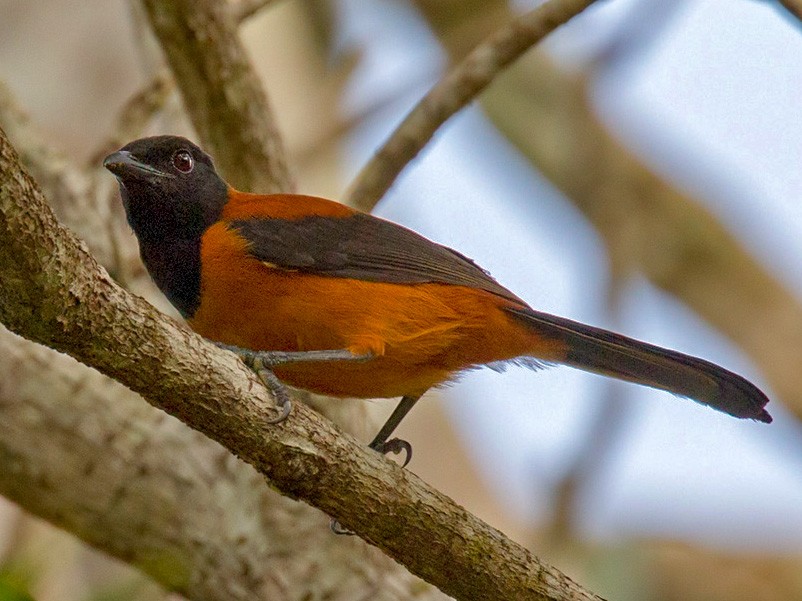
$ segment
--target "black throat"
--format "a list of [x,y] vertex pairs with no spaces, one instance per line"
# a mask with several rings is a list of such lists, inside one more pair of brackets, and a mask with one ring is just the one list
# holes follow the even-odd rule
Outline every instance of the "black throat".
[[180,239],[153,241],[144,244],[140,241],[140,255],[154,282],[185,319],[191,318],[200,305],[201,279],[201,237],[191,239]]
[[133,182],[125,182],[120,191],[130,225],[139,239],[140,254],[144,264],[155,283],[185,319],[191,318],[200,306],[201,286],[201,247],[203,234],[218,219],[227,200],[227,188],[224,182],[215,176],[197,182],[195,187],[172,194]]

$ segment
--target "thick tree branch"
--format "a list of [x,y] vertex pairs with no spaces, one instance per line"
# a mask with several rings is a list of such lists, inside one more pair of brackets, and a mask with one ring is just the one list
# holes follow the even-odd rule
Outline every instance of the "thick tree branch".
[[407,116],[357,176],[346,195],[346,202],[362,210],[369,211],[390,187],[404,167],[419,153],[445,121],[476,98],[479,93],[503,70],[553,30],[581,12],[596,0],[548,0],[536,8],[511,20],[468,54],[465,59],[435,85]]
[[159,40],[178,83],[188,113],[203,146],[217,158],[219,166],[234,187],[253,192],[288,192],[293,187],[277,128],[266,96],[236,32],[237,23],[227,3],[213,0],[142,0],[152,27]]
[[[22,339],[0,327],[0,373],[15,375],[0,380],[0,494],[74,534],[95,547],[136,566],[166,587],[198,601],[249,601],[254,599],[321,598],[342,601],[373,597],[377,589],[383,601],[433,601],[446,598],[356,537],[340,538],[330,535],[327,518],[315,509],[286,498],[271,490],[255,470],[232,456],[227,450],[150,405],[121,385],[59,353]],[[319,576],[310,580],[310,570]]]
[[537,598],[552,599],[589,599],[595,597],[450,501],[408,472],[367,449],[299,403],[289,419],[277,427],[266,422],[275,412],[274,405],[254,376],[231,353],[225,353],[156,312],[150,305],[119,288],[53,215],[35,183],[22,168],[4,133],[0,131],[0,280],[0,320],[18,334],[67,353],[141,393],[151,403],[217,441],[264,474],[282,493],[320,508],[443,591],[459,599]]
[[[311,597],[345,601],[373,596],[389,601],[442,599],[444,595],[356,537],[345,540],[332,537],[320,512],[274,493],[251,467],[234,459],[226,450],[149,405],[133,392],[66,356],[18,337],[0,328],[0,373],[11,374],[0,382],[0,493],[33,513],[81,537],[94,546],[140,568],[157,581],[193,599],[242,601],[256,598]],[[0,84],[0,126],[11,129],[25,150],[26,161],[45,177],[50,192],[58,195],[61,215],[81,228],[92,223],[90,249],[104,254],[106,266],[118,273],[130,271],[128,264],[137,253],[128,225],[116,220],[108,224],[109,232],[94,220],[96,211],[70,182],[93,180],[85,189],[113,190],[114,204],[119,204],[117,187],[105,171],[97,178],[98,166],[80,167],[52,148]],[[156,79],[124,105],[116,141],[104,144],[116,148],[126,139],[138,136],[171,87]],[[151,295],[156,290],[141,268],[128,282]],[[126,245],[124,254],[105,252],[109,234]],[[346,411],[350,403],[340,400],[327,414]],[[310,570],[320,577],[309,579]]]

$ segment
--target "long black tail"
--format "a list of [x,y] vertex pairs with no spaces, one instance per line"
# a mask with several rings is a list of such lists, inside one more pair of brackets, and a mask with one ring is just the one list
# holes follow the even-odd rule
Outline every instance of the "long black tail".
[[522,307],[507,309],[514,315],[525,321],[537,334],[563,342],[567,349],[567,356],[559,362],[576,368],[667,391],[693,400],[736,417],[753,419],[768,423],[773,420],[764,408],[769,400],[762,391],[742,377],[708,361],[646,343],[605,330]]

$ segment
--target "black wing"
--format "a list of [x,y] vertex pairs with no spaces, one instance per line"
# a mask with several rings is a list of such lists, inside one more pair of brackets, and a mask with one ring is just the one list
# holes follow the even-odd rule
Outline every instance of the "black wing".
[[478,288],[518,303],[525,303],[498,283],[485,271],[470,259],[451,249],[435,243],[408,229],[388,221],[361,212],[342,218],[311,216],[295,220],[262,218],[233,221],[229,226],[249,242],[251,254],[260,260],[280,268],[315,274],[377,282],[409,284],[424,283],[440,283]]

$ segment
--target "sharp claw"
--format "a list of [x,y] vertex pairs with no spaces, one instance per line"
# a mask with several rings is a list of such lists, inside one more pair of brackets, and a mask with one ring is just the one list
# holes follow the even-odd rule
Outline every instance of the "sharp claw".
[[292,409],[292,404],[289,395],[285,386],[278,378],[273,371],[266,367],[259,356],[253,357],[250,366],[255,372],[262,382],[271,392],[275,398],[277,407],[281,413],[275,417],[267,420],[267,424],[277,424],[287,419]]
[[267,424],[277,424],[282,422],[287,419],[290,414],[292,410],[292,405],[291,401],[287,400],[285,402],[277,404],[277,408],[281,411],[276,417],[267,420]]
[[352,536],[356,533],[353,532],[345,528],[335,519],[331,519],[330,524],[330,529],[335,535]]
[[370,447],[378,452],[384,454],[392,453],[396,455],[400,454],[403,450],[405,454],[405,459],[401,466],[403,468],[407,466],[411,460],[412,456],[412,446],[408,441],[398,438],[394,438]]

